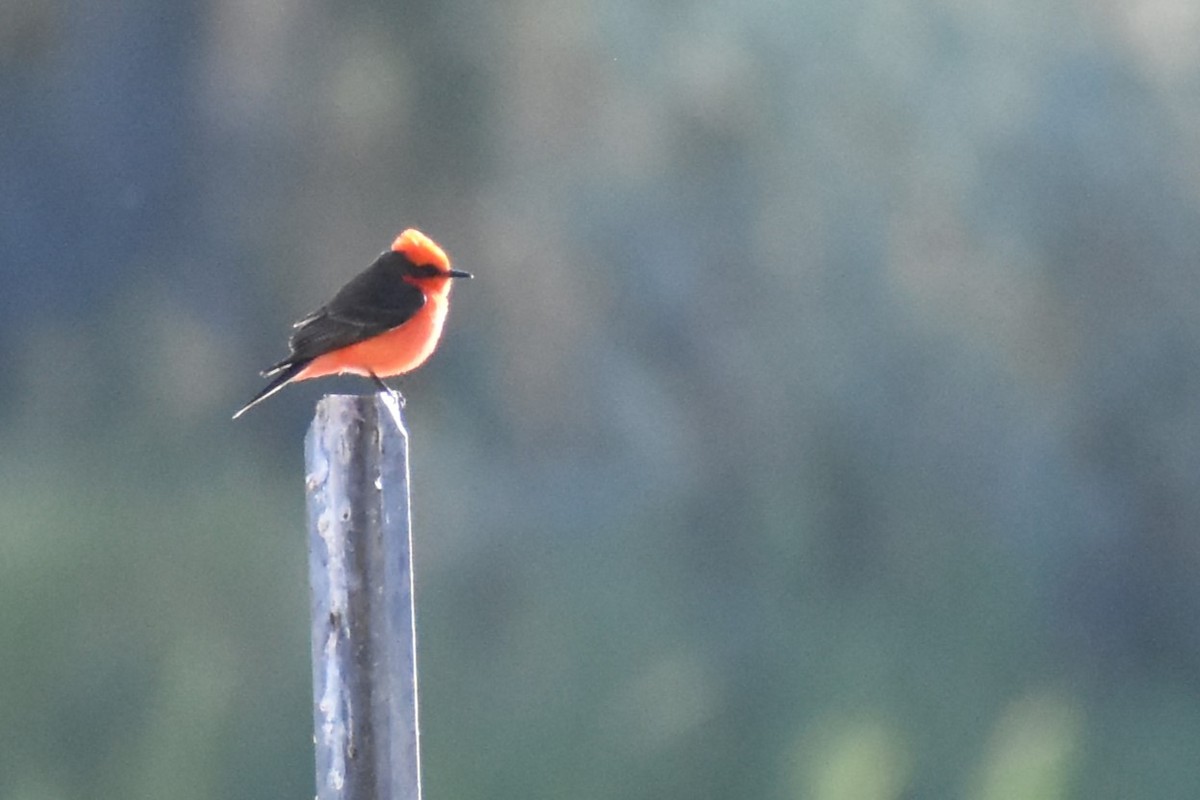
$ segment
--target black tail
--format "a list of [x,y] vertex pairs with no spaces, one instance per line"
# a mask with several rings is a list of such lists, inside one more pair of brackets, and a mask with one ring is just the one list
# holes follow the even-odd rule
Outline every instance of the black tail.
[[265,387],[246,404],[233,415],[233,419],[236,419],[254,406],[277,392],[303,370],[311,361],[304,360],[280,366],[274,370],[275,376]]

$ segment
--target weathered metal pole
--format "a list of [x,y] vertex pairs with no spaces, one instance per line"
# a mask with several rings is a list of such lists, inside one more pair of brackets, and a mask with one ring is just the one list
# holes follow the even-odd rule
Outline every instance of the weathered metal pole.
[[407,436],[395,397],[334,395],[321,399],[306,439],[307,494],[312,612],[312,645],[317,797],[321,800],[418,800],[421,796],[418,741],[417,686]]

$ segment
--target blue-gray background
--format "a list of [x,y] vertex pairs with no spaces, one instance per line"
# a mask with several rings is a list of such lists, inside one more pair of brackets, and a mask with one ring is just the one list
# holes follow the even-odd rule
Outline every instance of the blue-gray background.
[[675,2],[548,0],[421,2],[7,0],[0,16],[0,800],[307,798],[313,791],[301,437],[320,393],[369,388],[348,379],[293,387],[234,424],[228,415],[261,385],[255,371],[282,354],[289,323],[366,265],[406,225],[421,227],[478,279],[458,286],[446,336],[435,359],[406,381],[413,452],[426,793],[429,798],[972,798],[1187,798],[1200,792],[1200,101],[1200,5],[1180,1],[967,3],[919,0]]

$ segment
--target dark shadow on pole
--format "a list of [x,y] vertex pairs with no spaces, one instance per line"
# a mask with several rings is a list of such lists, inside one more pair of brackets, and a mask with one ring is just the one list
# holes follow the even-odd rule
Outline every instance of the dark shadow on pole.
[[333,396],[322,398],[306,439],[307,497],[312,608],[312,639],[317,797],[321,800],[420,800],[418,721],[407,436],[399,410],[387,396]]

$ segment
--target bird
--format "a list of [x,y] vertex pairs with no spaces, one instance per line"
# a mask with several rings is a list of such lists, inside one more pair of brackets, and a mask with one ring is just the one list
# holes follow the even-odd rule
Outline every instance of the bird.
[[472,279],[471,273],[453,269],[443,249],[421,231],[411,228],[404,230],[372,264],[342,287],[330,301],[294,323],[289,342],[289,355],[260,373],[269,383],[233,415],[234,420],[290,383],[330,375],[353,374],[369,378],[382,390],[396,394],[382,379],[410,372],[424,363],[436,349],[449,307],[449,293],[454,279]]

